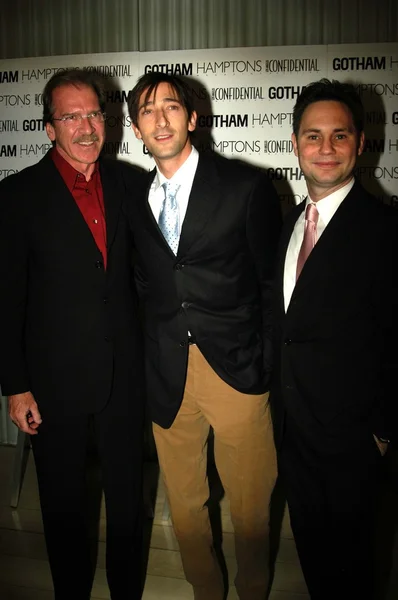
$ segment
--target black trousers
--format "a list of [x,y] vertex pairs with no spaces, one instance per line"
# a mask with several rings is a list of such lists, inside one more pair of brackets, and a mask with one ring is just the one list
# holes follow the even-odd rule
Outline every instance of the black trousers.
[[303,572],[312,600],[374,600],[374,530],[382,457],[371,434],[352,444],[351,449],[327,455],[321,448],[313,448],[301,435],[291,422],[287,421],[285,434],[279,455],[279,472],[285,488],[293,532]]
[[142,493],[143,426],[141,398],[122,402],[123,410],[116,398],[112,398],[106,407],[97,414],[73,416],[57,415],[52,411],[42,411],[43,421],[36,436],[32,436],[32,444],[37,473],[44,530],[55,595],[55,600],[89,600],[95,569],[87,519],[88,500],[86,480],[88,439],[91,430],[96,444],[106,505],[106,572],[112,600],[140,600],[142,593]]

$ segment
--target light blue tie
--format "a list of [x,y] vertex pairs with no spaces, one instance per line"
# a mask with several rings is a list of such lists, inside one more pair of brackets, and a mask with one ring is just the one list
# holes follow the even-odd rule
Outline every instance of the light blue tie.
[[179,242],[179,215],[178,204],[176,200],[176,195],[181,185],[166,182],[161,185],[163,186],[165,193],[165,197],[159,217],[158,225],[164,237],[174,254],[176,255],[177,253]]

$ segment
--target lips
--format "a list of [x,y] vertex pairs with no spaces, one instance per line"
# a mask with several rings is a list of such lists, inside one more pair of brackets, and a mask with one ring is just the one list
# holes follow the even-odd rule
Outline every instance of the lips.
[[330,161],[326,162],[318,162],[314,163],[316,167],[328,169],[329,168],[334,168],[340,165],[340,163],[335,161],[331,162]]
[[160,141],[162,141],[167,140],[171,138],[173,134],[171,133],[163,133],[163,134],[155,136],[155,140]]

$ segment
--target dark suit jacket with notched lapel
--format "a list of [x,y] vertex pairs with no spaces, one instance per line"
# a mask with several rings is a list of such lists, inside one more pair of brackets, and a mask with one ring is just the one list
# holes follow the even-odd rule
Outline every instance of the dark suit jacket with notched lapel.
[[31,390],[42,412],[54,410],[68,415],[94,413],[104,407],[112,391],[120,396],[121,410],[124,402],[132,402],[140,371],[140,348],[131,274],[130,257],[131,234],[121,208],[124,190],[118,161],[99,160],[106,216],[108,256],[108,268],[104,271],[102,256],[80,211],[48,153],[39,163],[5,179],[0,186],[0,280],[2,288],[0,299],[1,324],[0,379],[3,393],[9,395]]
[[255,169],[217,155],[200,154],[181,234],[177,257],[173,254],[160,232],[148,202],[148,193],[155,171],[150,174],[147,188],[139,203],[130,202],[127,207],[138,253],[137,279],[143,303],[145,335],[147,387],[153,420],[163,427],[170,427],[177,413],[183,398],[187,367],[189,330],[214,371],[233,388],[248,394],[260,394],[268,390],[271,367],[271,301],[277,243],[279,238],[281,221],[279,200],[273,187],[264,174]]
[[389,439],[394,436],[397,426],[397,376],[398,372],[397,345],[397,212],[368,194],[357,181],[336,212],[311,253],[296,284],[287,312],[284,310],[283,287],[284,263],[289,242],[296,221],[305,206],[305,201],[295,208],[289,215],[282,234],[276,284],[277,294],[275,312],[275,359],[276,365],[271,397],[277,445],[282,441],[284,420],[287,414],[306,441],[322,452],[337,452],[348,448],[358,439],[374,434]]

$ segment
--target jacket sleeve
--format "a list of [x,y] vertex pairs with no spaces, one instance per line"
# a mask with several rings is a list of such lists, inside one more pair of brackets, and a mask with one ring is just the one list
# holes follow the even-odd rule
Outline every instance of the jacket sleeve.
[[380,411],[376,420],[376,428],[374,432],[377,437],[393,441],[396,446],[398,442],[398,394],[397,390],[398,376],[398,277],[397,269],[398,263],[398,212],[390,212],[388,223],[388,227],[384,234],[382,253],[382,259],[379,264],[378,275],[373,283],[375,312],[380,334],[380,348],[381,352],[379,393],[380,403]]
[[135,246],[135,238],[136,228],[141,226],[141,220],[137,218],[138,204],[143,201],[148,191],[148,173],[140,171],[131,165],[121,163],[121,171],[125,194],[123,205],[123,212],[127,219],[133,240],[133,247],[134,247],[132,260],[134,273],[134,281],[138,296],[141,302],[145,298],[148,286],[147,281],[140,257]]
[[21,202],[23,193],[16,179],[19,175],[12,175],[0,184],[0,280],[1,284],[0,305],[0,382],[3,394],[8,395],[30,391],[30,386],[24,350],[24,336],[29,262],[28,257],[28,244],[26,228],[26,219]]
[[278,246],[282,223],[280,200],[272,183],[262,173],[255,181],[251,193],[248,205],[246,228],[248,241],[255,265],[262,304],[262,327],[264,368],[267,373],[271,372],[272,364],[272,313],[273,291]]

